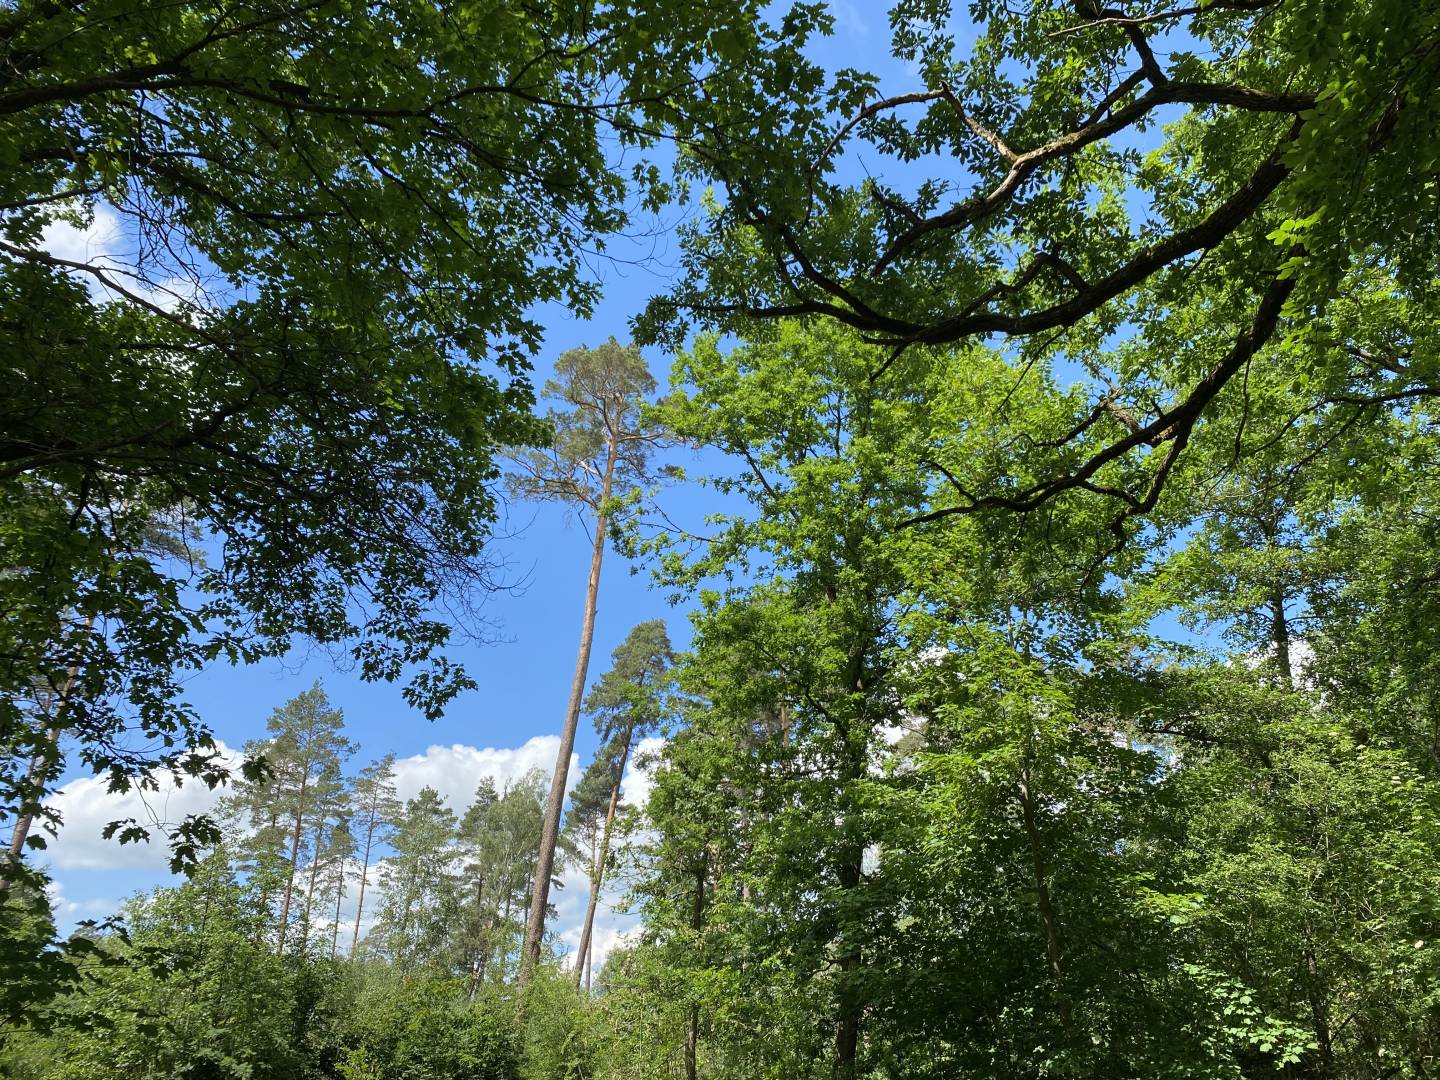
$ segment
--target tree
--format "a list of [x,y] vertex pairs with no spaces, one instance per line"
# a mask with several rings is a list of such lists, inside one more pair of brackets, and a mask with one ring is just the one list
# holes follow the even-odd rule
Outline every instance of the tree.
[[[1144,1044],[1152,1016],[1133,989],[1164,967],[1163,951],[1134,894],[1135,867],[1104,856],[1120,830],[1144,823],[1143,779],[1155,772],[1153,756],[1115,741],[1136,706],[1103,708],[1084,671],[1131,646],[1105,623],[1113,606],[1089,572],[1084,543],[1104,514],[950,523],[943,531],[904,527],[947,494],[916,461],[938,463],[960,483],[1016,455],[986,422],[1009,395],[1063,432],[1069,396],[1041,378],[1023,387],[1004,377],[1004,358],[978,348],[908,350],[874,379],[888,353],[824,324],[787,323],[728,352],[706,339],[678,361],[664,421],[678,437],[725,451],[730,464],[704,481],[745,500],[690,551],[673,535],[649,545],[667,582],[696,589],[738,567],[764,565],[765,575],[702,594],[692,655],[681,668],[688,726],[671,740],[651,808],[659,833],[642,885],[657,944],[685,976],[691,1009],[681,1056],[698,1071],[707,1057],[728,1075],[761,1075],[777,1061],[795,1062],[796,1075],[854,1076],[885,1067],[900,1075],[1022,1075],[1062,1067],[1082,1076],[1114,1073],[1113,1044],[1143,1060],[1168,1061],[1169,1049]],[[1099,942],[1130,934],[1142,945],[1124,966],[1096,956]],[[1128,1018],[1102,1035],[1083,1025],[1108,1007]],[[914,957],[938,958],[919,989]],[[764,1023],[774,1039],[748,1046],[750,1026]],[[793,1011],[770,1015],[779,997],[794,1001]],[[1095,925],[1113,911],[1120,927]]]
[[580,642],[548,800],[534,879],[536,883],[527,925],[522,980],[539,960],[549,888],[559,835],[569,766],[581,710],[593,638],[601,569],[614,493],[645,477],[649,451],[659,436],[640,427],[639,412],[645,398],[656,386],[643,358],[634,346],[622,347],[613,338],[599,347],[568,350],[556,362],[556,377],[545,385],[544,396],[565,406],[565,411],[546,413],[555,436],[549,450],[516,454],[512,488],[523,497],[556,501],[593,517],[592,553],[584,603]]
[[89,963],[86,980],[52,1009],[54,1033],[40,1038],[44,1075],[57,1077],[167,1075],[199,1070],[210,1076],[227,1078],[301,1076],[314,1055],[320,1033],[315,998],[307,985],[308,973],[282,961],[256,936],[271,920],[254,889],[235,876],[223,848],[206,855],[193,879],[180,887],[159,889],[126,905],[127,936],[109,934],[99,939],[101,963]]
[[589,883],[589,897],[579,945],[574,954],[574,979],[577,989],[583,984],[588,985],[590,936],[607,854],[614,817],[611,807],[618,762],[614,746],[606,744],[599,749],[571,791],[563,834],[584,863]]
[[533,875],[543,832],[546,785],[545,775],[536,769],[508,785],[498,795],[488,780],[480,786],[475,800],[462,817],[459,832],[466,860],[467,895],[474,895],[461,944],[474,987],[485,980],[502,981],[511,973],[511,957],[519,969],[523,957],[524,921],[533,893]]
[[590,893],[576,956],[575,981],[589,986],[590,950],[594,919],[603,882],[625,768],[635,743],[655,731],[664,718],[673,681],[668,674],[673,655],[663,620],[650,620],[636,626],[612,654],[612,666],[592,689],[585,704],[604,743],[573,793],[571,816],[596,839],[590,874]]
[[375,845],[386,840],[400,809],[394,786],[394,754],[389,754],[365,767],[351,787],[351,809],[362,852],[360,882],[350,952],[352,958],[357,957],[366,891]]
[[[864,855],[875,839],[864,793],[883,729],[900,721],[890,676],[899,632],[894,613],[906,586],[899,551],[875,526],[904,517],[924,496],[924,489],[890,464],[927,435],[926,356],[915,354],[895,380],[877,383],[868,378],[874,350],[842,334],[787,324],[773,340],[746,345],[727,356],[709,339],[678,360],[663,420],[681,439],[729,452],[735,468],[709,481],[746,499],[740,510],[719,517],[708,542],[686,561],[683,547],[659,564],[674,584],[693,587],[745,565],[766,564],[764,579],[707,595],[696,621],[695,655],[682,684],[698,701],[695,741],[707,747],[702,782],[732,807],[700,828],[675,827],[679,866],[665,910],[696,934],[721,885],[713,877],[732,863],[714,845],[739,843],[755,862],[720,879],[730,897],[747,888],[749,917],[736,921],[756,961],[764,948],[796,958],[790,978],[821,1002],[800,1057],[831,1061],[835,1076],[851,1077],[863,1070],[860,1032],[870,984],[866,932],[871,901],[864,873]],[[756,1003],[765,999],[762,974],[748,990]],[[687,1025],[693,1043],[702,1019],[697,1013]],[[829,1052],[813,1033],[829,1029]]]
[[[677,344],[689,318],[720,332],[749,333],[753,321],[812,316],[847,325],[888,350],[874,365],[877,376],[908,348],[1005,339],[1017,381],[1054,365],[1079,364],[1086,391],[1070,401],[1071,421],[1057,441],[1037,437],[1046,417],[1008,408],[1003,418],[1023,474],[988,471],[928,511],[933,521],[1099,500],[1123,533],[1152,510],[1188,447],[1221,435],[1204,424],[1226,397],[1244,396],[1248,372],[1282,364],[1305,390],[1307,408],[1332,409],[1341,384],[1348,414],[1364,402],[1421,400],[1437,391],[1430,367],[1409,349],[1374,348],[1375,339],[1397,338],[1394,320],[1332,318],[1348,310],[1405,307],[1433,326],[1430,273],[1436,241],[1423,191],[1440,134],[1434,94],[1440,15],[1434,5],[1377,0],[1338,6],[1315,0],[1174,5],[1133,13],[1089,1],[971,5],[969,25],[950,0],[909,0],[891,7],[892,54],[914,77],[893,87],[864,71],[827,72],[813,55],[795,72],[810,105],[778,116],[763,92],[723,103],[752,121],[691,129],[706,151],[685,156],[683,168],[724,193],[688,235],[685,280],[655,303],[640,334]],[[772,138],[729,136],[760,124]]]
[[521,1057],[513,1023],[504,1006],[489,1002],[472,1008],[456,1002],[453,985],[444,980],[422,978],[371,987],[359,1002],[350,1021],[356,1037],[341,1065],[341,1075],[378,1080],[407,1080],[415,1076],[443,1080],[506,1080],[519,1074]]
[[442,972],[448,964],[447,939],[459,902],[456,873],[458,853],[455,841],[455,815],[442,802],[436,790],[427,786],[413,799],[407,801],[389,840],[394,853],[386,858],[382,905],[374,934],[381,951],[403,972],[426,968]]
[[356,848],[355,841],[347,815],[337,818],[326,845],[318,860],[324,871],[321,896],[322,902],[333,894],[334,900],[334,912],[330,924],[330,946],[329,959],[333,961],[337,957],[341,926],[340,917],[341,907],[345,894],[347,873]]
[[[1210,420],[1230,438],[1204,442],[1174,472],[1147,531],[1096,567],[1110,511],[1094,499],[1024,515],[947,517],[943,528],[911,525],[991,471],[1025,482],[1029,441],[1006,438],[1007,407],[1029,414],[1037,443],[1063,437],[1083,387],[1063,388],[1042,374],[1017,384],[1004,357],[981,349],[909,349],[872,377],[891,354],[821,323],[783,323],[728,351],[705,339],[680,358],[664,421],[677,437],[729,452],[704,482],[746,501],[714,522],[704,542],[628,528],[635,549],[653,553],[666,583],[700,590],[693,651],[681,666],[685,724],[666,744],[634,873],[645,931],[627,975],[669,1001],[670,1069],[740,1076],[884,1073],[897,1076],[1362,1075],[1418,1071],[1435,1032],[1422,1016],[1434,914],[1407,886],[1434,873],[1416,862],[1434,823],[1434,725],[1422,719],[1431,684],[1428,639],[1400,628],[1426,625],[1430,590],[1417,587],[1434,552],[1432,420],[1425,409],[1369,407],[1364,428],[1310,408],[1285,372],[1256,373],[1249,402],[1229,401]],[[1165,641],[1152,623],[1159,611],[1225,632],[1202,646]],[[764,576],[725,578],[729,567],[761,565]]]
[[332,856],[336,831],[343,823],[345,787],[337,764],[334,768],[328,768],[316,779],[312,795],[316,807],[308,845],[310,863],[303,908],[300,920],[302,947],[309,947],[313,928],[312,917],[317,888],[321,882],[322,870],[326,868],[327,859]]
[[[309,855],[313,861],[319,858],[322,831],[335,809],[342,790],[339,781],[341,763],[353,753],[354,744],[343,735],[343,714],[332,706],[318,683],[276,710],[266,724],[272,734],[262,750],[272,761],[273,777],[266,794],[279,808],[280,816],[289,822],[287,866],[277,924],[276,953],[284,953],[290,932],[292,904],[307,825],[312,827]],[[306,919],[302,921],[302,949],[309,935],[308,911],[315,878],[312,873],[306,901]]]

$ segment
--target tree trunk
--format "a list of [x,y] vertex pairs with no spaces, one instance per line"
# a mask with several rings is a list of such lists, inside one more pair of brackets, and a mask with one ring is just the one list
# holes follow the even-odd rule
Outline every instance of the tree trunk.
[[1293,688],[1294,683],[1290,633],[1285,608],[1285,597],[1282,589],[1276,588],[1270,601],[1272,620],[1272,639],[1275,646],[1277,666],[1284,684],[1288,688]]
[[[587,917],[592,910],[598,896],[598,883],[600,871],[599,837],[592,828],[589,838],[591,855],[588,877],[589,886],[587,904]],[[583,985],[587,944],[586,931],[582,928],[582,939],[575,953],[575,967],[574,971],[577,989]]]
[[484,877],[480,876],[477,881],[476,888],[476,925],[477,938],[471,965],[471,980],[467,1000],[473,1002],[483,969],[482,958],[485,949],[483,915],[483,899]]
[[1024,826],[1030,846],[1038,909],[1046,942],[1047,961],[1055,987],[1059,1014],[1062,1026],[1069,1027],[1071,1015],[1070,1002],[1063,990],[1062,975],[1062,957],[1057,917],[1048,888],[1048,873],[1040,840],[1028,775],[1023,775],[1017,788]]
[[612,432],[609,439],[606,464],[596,516],[595,530],[578,653],[560,744],[547,802],[518,979],[523,986],[540,958],[550,883],[553,870],[567,782],[569,762],[573,751],[592,648],[601,568],[604,553],[607,518],[601,510],[610,497],[619,444],[618,436]]
[[[23,860],[23,853],[30,830],[33,826],[34,814],[26,810],[17,816],[8,850],[8,866],[18,865]],[[36,753],[32,758],[27,769],[25,788],[27,792],[40,772],[47,752],[52,752],[58,742],[59,728],[53,725],[45,734],[45,749]],[[0,896],[9,889],[10,877],[6,875],[0,875]]]
[[[692,1004],[688,1012],[684,1058],[686,1080],[697,1080],[698,1072],[698,1044],[699,1010],[698,1004]],[[691,928],[697,937],[696,945],[703,926],[704,914],[705,880],[708,868],[708,852],[703,854],[695,875],[695,891],[692,908]]]
[[368,865],[371,857],[373,838],[376,827],[376,814],[372,806],[370,819],[367,825],[366,840],[362,865],[362,872],[357,903],[357,910],[352,937],[352,944],[350,956],[353,961],[357,953],[359,932],[360,928],[368,874]]
[[[838,1004],[832,1074],[839,1080],[852,1080],[856,1075],[860,1019],[858,1005],[853,996],[853,988],[848,977],[859,964],[854,951],[856,944],[842,936],[840,942],[842,952],[837,962],[841,973],[840,998]],[[839,875],[841,887],[847,891],[855,889],[862,879],[863,848],[858,855],[840,867]]]
[[[35,816],[33,810],[24,809],[24,803],[36,778],[43,770],[46,757],[54,753],[59,741],[63,717],[79,674],[78,661],[67,669],[64,681],[51,700],[48,714],[51,722],[41,749],[33,756],[27,768],[25,792],[22,796],[21,811],[17,816],[7,854],[6,870],[20,863]],[[5,895],[10,885],[10,873],[0,873],[0,898]],[[88,634],[93,630],[96,616],[92,614],[83,621],[84,633]]]
[[[591,884],[590,894],[579,947],[576,968],[576,981],[577,989],[581,984],[581,973],[587,966],[591,950],[593,925],[601,889],[613,822],[616,814],[621,786],[630,748],[630,738],[627,737],[620,756],[610,797]],[[588,975],[585,983],[588,990]]]
[[1333,1044],[1328,1005],[1324,993],[1313,944],[1307,940],[1304,952],[1307,974],[1307,994],[1311,1010],[1312,1028],[1318,1049],[1320,1069],[1317,1075],[1326,1078],[1334,1076]]
[[311,918],[314,893],[317,885],[320,867],[320,856],[325,820],[324,812],[322,807],[322,815],[315,829],[311,871],[307,888],[303,914],[304,938],[304,943],[307,948],[311,927]]
[[303,821],[304,801],[308,785],[310,763],[306,760],[303,764],[302,780],[298,795],[295,821],[293,829],[289,868],[277,935],[277,955],[283,955],[298,858]]
[[[499,956],[499,978],[502,982],[505,978],[508,960],[510,929],[510,919],[512,907],[512,895],[513,887],[507,889],[501,923],[503,935],[501,939],[501,952]],[[507,887],[511,883],[507,881]]]
[[331,962],[335,960],[338,950],[338,939],[340,927],[340,912],[344,891],[344,866],[342,860],[336,880],[336,898],[334,919],[332,925],[332,946],[330,956]]

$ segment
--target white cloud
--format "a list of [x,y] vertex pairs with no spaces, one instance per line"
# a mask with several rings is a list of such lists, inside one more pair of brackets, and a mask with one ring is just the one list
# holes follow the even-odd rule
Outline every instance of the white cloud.
[[658,762],[659,754],[666,744],[666,739],[659,737],[651,737],[640,740],[634,751],[622,782],[622,798],[626,803],[643,809],[648,801],[653,786],[655,769]]
[[[454,812],[461,813],[469,805],[482,778],[490,777],[498,791],[537,768],[548,777],[553,771],[560,741],[558,735],[535,736],[516,748],[478,748],[462,744],[429,747],[424,754],[400,759],[396,762],[396,790],[402,801],[414,798],[425,785],[434,788]],[[572,754],[567,781],[571,787],[579,777],[579,757]]]
[[[156,832],[151,841],[122,845],[101,835],[110,821],[132,818],[147,827],[174,825],[189,815],[211,811],[227,789],[210,789],[194,778],[179,786],[169,776],[161,780],[158,791],[109,792],[105,778],[87,776],[64,785],[51,803],[63,821],[58,837],[50,840],[43,860],[54,870],[121,870],[166,872],[170,853],[163,836]],[[515,748],[478,748],[461,744],[429,747],[424,754],[403,758],[396,762],[396,787],[401,799],[414,798],[425,785],[433,786],[458,814],[467,807],[481,778],[490,777],[501,790],[535,768],[549,776],[560,741],[557,736],[538,736]],[[218,747],[232,768],[238,767],[239,755],[222,743]],[[580,774],[578,755],[572,755],[568,781],[572,786]],[[627,775],[627,784],[633,783],[634,771]]]
[[123,236],[118,216],[107,207],[97,206],[88,226],[80,227],[67,220],[57,219],[46,225],[41,234],[41,247],[55,257],[69,261],[89,263],[98,260],[110,260],[117,252]]
[[[210,812],[226,791],[225,787],[210,789],[197,778],[187,778],[181,785],[168,775],[160,779],[157,791],[143,791],[135,788],[123,793],[110,792],[106,778],[88,777],[72,781],[62,787],[51,804],[63,820],[57,838],[50,839],[44,860],[52,868],[66,870],[139,870],[167,873],[170,852],[162,831],[167,826],[177,824],[189,815]],[[108,822],[130,818],[153,831],[151,841],[123,844],[114,839],[104,839],[102,833]],[[240,756],[222,743],[216,743],[222,758],[232,769],[238,768]]]
[[[154,876],[154,884],[168,877],[169,848],[158,830],[151,842],[123,845],[100,836],[108,821],[132,817],[145,825],[176,823],[187,815],[211,811],[226,789],[209,790],[195,779],[179,786],[167,778],[156,792],[110,793],[102,778],[81,778],[63,786],[53,803],[64,819],[58,838],[52,840],[43,860],[61,875],[51,892],[61,922],[103,917],[119,910],[116,901],[105,899],[70,901],[63,894],[65,871],[111,871],[126,874],[119,892],[134,891],[134,872]],[[535,768],[548,775],[553,768],[560,739],[551,735],[534,737],[517,747],[430,746],[425,752],[396,761],[396,791],[402,799],[414,798],[425,785],[433,786],[457,813],[467,807],[480,780],[488,776],[500,790]],[[590,889],[585,867],[576,862],[562,873],[564,888],[551,894],[558,913],[550,925],[563,947],[577,948]],[[594,926],[595,971],[638,922],[635,916],[615,910],[622,904],[625,889],[618,877],[603,890]],[[642,806],[653,783],[653,757],[665,741],[653,737],[638,744],[621,786],[624,800]],[[360,873],[358,861],[347,866],[347,888],[341,905],[339,950],[347,953],[353,930]],[[369,869],[361,937],[369,932],[380,903],[386,869],[379,851]],[[312,916],[316,925],[327,925],[334,917],[333,899],[329,908]],[[581,773],[577,754],[572,757],[568,780],[573,784]],[[238,764],[238,754],[222,744],[220,749],[231,766]]]
[[596,977],[612,951],[631,942],[637,935],[640,928],[636,920],[630,920],[631,925],[621,926],[615,923],[607,922],[603,924],[597,912],[596,925],[593,932],[592,949],[594,958],[590,968]]
[[861,11],[860,5],[852,0],[837,0],[831,6],[831,12],[835,19],[836,27],[845,35],[857,38],[864,38],[868,32],[868,25]]
[[[104,205],[96,205],[92,209],[88,224],[81,226],[63,218],[50,221],[41,232],[40,247],[54,257],[91,266],[105,272],[109,280],[132,296],[168,312],[176,310],[181,304],[198,300],[201,294],[199,283],[191,277],[165,273],[158,277],[146,272],[124,253],[125,236],[119,216],[113,209]],[[108,287],[95,275],[76,270],[73,274],[83,280],[94,300],[115,299],[120,295]]]
[[89,919],[100,920],[116,913],[120,906],[117,901],[107,898],[95,898],[78,901],[70,901],[64,894],[62,886],[58,883],[52,882],[46,890],[54,917],[58,925],[64,928],[80,921]]

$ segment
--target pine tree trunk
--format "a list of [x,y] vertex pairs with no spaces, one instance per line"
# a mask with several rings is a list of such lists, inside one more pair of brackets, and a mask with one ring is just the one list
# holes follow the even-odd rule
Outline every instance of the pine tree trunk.
[[482,958],[484,950],[483,902],[484,876],[477,879],[475,898],[477,941],[472,955],[471,972],[471,980],[467,1000],[473,1002],[481,976],[483,968]]
[[510,918],[512,907],[512,897],[511,892],[507,891],[501,923],[504,935],[501,940],[502,951],[499,957],[500,967],[499,979],[503,981],[505,977],[508,958],[510,929]]
[[[539,961],[544,931],[550,881],[553,871],[570,761],[574,746],[592,647],[601,568],[604,553],[607,517],[597,509],[592,557],[587,585],[580,643],[561,740],[547,803],[521,960],[519,978],[522,985],[527,982],[533,968]],[[618,436],[613,431],[610,435],[599,506],[603,507],[609,500],[619,445]]]
[[372,806],[371,816],[367,825],[366,840],[362,865],[362,872],[357,903],[357,910],[352,937],[351,960],[357,955],[359,930],[360,930],[368,873],[368,868],[372,851],[373,838],[376,827],[376,813]]
[[306,761],[303,766],[302,780],[297,799],[297,808],[292,838],[289,868],[277,935],[277,955],[283,955],[289,915],[298,860],[303,821],[304,801],[308,786],[310,762]]
[[[613,822],[616,814],[621,785],[630,749],[630,740],[628,736],[619,760],[609,801],[591,885],[590,894],[579,947],[576,968],[576,981],[577,989],[581,984],[581,972],[587,969],[592,943],[593,923],[601,890]],[[588,975],[585,983],[588,990]]]
[[[587,917],[595,904],[598,893],[599,863],[599,835],[592,829],[589,836],[590,848],[590,862],[587,874],[588,888]],[[586,954],[588,942],[583,931],[580,947],[576,949],[574,972],[577,989],[583,984]]]
[[338,939],[340,927],[340,912],[344,891],[344,865],[342,860],[336,880],[336,898],[334,919],[332,925],[332,946],[330,956],[332,962],[336,959],[338,948]]
[[308,947],[311,928],[311,917],[314,893],[317,885],[320,863],[320,856],[325,818],[322,808],[322,815],[315,829],[311,871],[307,888],[302,920],[303,924],[303,945]]

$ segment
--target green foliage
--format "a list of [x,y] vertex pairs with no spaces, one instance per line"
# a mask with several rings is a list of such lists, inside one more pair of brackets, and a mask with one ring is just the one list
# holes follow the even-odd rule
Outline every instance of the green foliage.
[[46,1077],[175,1077],[199,1075],[236,1078],[304,1076],[327,1055],[333,1029],[334,988],[320,970],[283,961],[261,940],[268,916],[255,893],[232,874],[223,850],[207,858],[191,882],[132,902],[124,915],[129,937],[105,936],[99,942],[104,961],[85,965],[84,981],[50,1007],[45,1019],[49,1037],[18,1040],[22,1056],[48,1056]]
[[488,998],[466,1005],[457,982],[431,978],[372,984],[357,1000],[347,1047],[338,1064],[338,1075],[345,1080],[512,1080],[517,1075],[518,1051],[510,1009],[502,1000]]
[[535,769],[497,793],[487,781],[477,793],[476,800],[461,818],[457,835],[462,846],[464,884],[459,922],[450,928],[451,939],[473,981],[499,983],[511,977],[518,968],[525,913],[530,905],[536,856],[539,849],[544,815],[546,778]]
[[394,832],[389,841],[394,853],[385,859],[386,883],[376,928],[368,939],[371,947],[389,958],[400,969],[448,967],[445,954],[450,924],[455,920],[460,899],[459,883],[454,872],[457,852],[451,848],[457,820],[433,788],[424,787],[416,798],[408,801],[394,823]]
[[554,970],[541,969],[524,986],[522,1022],[524,1045],[523,1067],[518,1074],[526,1080],[583,1080],[597,1075],[593,1062],[596,1019],[571,979]]
[[603,518],[612,490],[643,481],[653,438],[645,436],[638,428],[639,410],[656,385],[644,359],[636,346],[621,346],[613,337],[599,347],[569,349],[556,360],[556,375],[543,386],[542,397],[561,406],[547,410],[543,418],[551,431],[550,445],[540,449],[519,448],[511,455],[514,468],[508,478],[512,492],[520,498],[559,502],[573,509],[585,508]]

